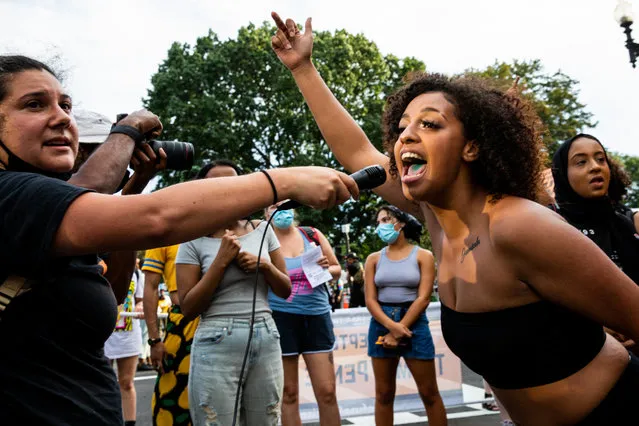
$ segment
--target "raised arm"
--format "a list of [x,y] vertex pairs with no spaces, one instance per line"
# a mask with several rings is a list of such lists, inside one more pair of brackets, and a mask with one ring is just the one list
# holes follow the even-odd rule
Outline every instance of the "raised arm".
[[[108,194],[114,193],[120,183],[131,160],[135,144],[129,136],[121,134],[110,134],[106,140],[87,160],[78,171],[70,178],[69,183],[85,188],[92,189],[99,193]],[[155,136],[161,132],[162,126],[157,116],[147,110],[141,110],[133,113],[124,118],[119,124],[134,127],[144,135]]]
[[599,323],[622,333],[635,341],[639,341],[639,287],[628,277],[591,241],[549,209],[537,204],[528,203],[528,207],[515,210],[506,217],[496,219],[492,225],[493,244],[514,266],[520,280],[527,283],[543,298],[586,316]]
[[[166,154],[160,149],[161,160],[158,164],[156,155],[147,143],[141,147],[136,149],[131,161],[134,169],[134,174],[122,191],[122,195],[133,195],[141,193],[149,182],[155,175],[157,171],[162,170],[166,167]],[[131,277],[135,269],[136,250],[126,250],[110,253],[107,259],[104,259],[107,264],[108,268],[105,276],[111,285],[118,303],[122,303],[128,291]],[[155,306],[157,306],[157,287],[155,290]],[[153,321],[156,325],[157,316],[154,312],[154,317]]]
[[[128,249],[140,249],[166,246],[190,240],[210,233],[232,221],[263,209],[273,203],[273,191],[267,178],[262,172],[248,175],[196,181],[172,186],[151,194],[120,197],[91,193],[80,195],[69,207],[56,234],[53,249],[53,255],[63,256]],[[275,169],[269,172],[276,190],[278,200],[293,199],[315,208],[329,208],[359,194],[354,180],[345,174],[324,168],[314,167]]]
[[[336,158],[345,169],[352,172],[371,165],[378,164],[389,170],[389,159],[372,145],[364,132],[334,96],[321,77],[311,60],[313,41],[311,18],[307,18],[304,34],[301,34],[295,22],[290,18],[284,23],[277,13],[273,12],[272,16],[278,28],[278,32],[272,39],[272,47],[280,60],[291,72],[323,136]],[[423,220],[423,215],[418,206],[403,196],[400,180],[389,178],[385,184],[377,188],[375,192],[391,204]]]

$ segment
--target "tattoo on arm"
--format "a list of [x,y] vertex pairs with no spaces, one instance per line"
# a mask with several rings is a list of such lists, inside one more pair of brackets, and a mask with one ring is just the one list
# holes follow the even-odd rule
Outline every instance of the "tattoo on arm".
[[329,353],[329,362],[332,364],[330,365],[334,365],[334,356],[332,351],[330,352]]
[[471,244],[468,248],[464,249],[462,249],[461,260],[460,258],[460,263],[463,263],[466,256],[478,246],[480,245],[480,240],[478,236],[476,240],[476,241]]

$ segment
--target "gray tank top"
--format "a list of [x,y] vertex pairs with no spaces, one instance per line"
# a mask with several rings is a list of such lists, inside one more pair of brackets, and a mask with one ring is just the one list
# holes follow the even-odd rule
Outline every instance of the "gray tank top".
[[395,261],[389,259],[386,255],[386,248],[382,249],[379,261],[378,261],[374,278],[378,293],[378,301],[382,303],[400,303],[413,302],[417,296],[417,290],[420,282],[421,274],[417,258],[418,247],[416,245],[409,255],[404,259]]

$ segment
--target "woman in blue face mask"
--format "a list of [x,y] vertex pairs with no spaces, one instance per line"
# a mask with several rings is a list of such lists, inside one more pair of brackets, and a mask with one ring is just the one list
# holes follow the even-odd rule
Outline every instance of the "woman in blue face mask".
[[400,357],[403,357],[415,380],[429,419],[429,425],[446,425],[446,416],[444,406],[437,386],[434,362],[434,346],[425,311],[429,303],[433,287],[435,268],[432,253],[413,244],[408,240],[419,241],[422,230],[421,224],[413,217],[392,206],[384,206],[378,210],[376,234],[388,245],[380,251],[372,254],[367,258],[365,268],[365,287],[366,305],[372,316],[368,336],[368,354],[372,359],[376,388],[375,421],[377,425],[392,425],[397,369]]
[[269,303],[279,332],[284,370],[284,391],[282,403],[282,422],[284,426],[301,424],[299,409],[299,393],[298,364],[300,354],[304,359],[318,404],[321,425],[331,425],[340,424],[340,416],[336,396],[336,386],[332,352],[335,341],[327,285],[323,283],[313,287],[307,278],[302,267],[302,254],[316,246],[321,247],[322,255],[317,263],[327,269],[335,280],[341,276],[341,268],[330,244],[324,235],[316,228],[294,225],[294,210],[277,211],[275,204],[265,211],[267,219],[273,214],[272,224],[281,247],[292,286],[291,295],[287,298],[282,298],[269,291]]

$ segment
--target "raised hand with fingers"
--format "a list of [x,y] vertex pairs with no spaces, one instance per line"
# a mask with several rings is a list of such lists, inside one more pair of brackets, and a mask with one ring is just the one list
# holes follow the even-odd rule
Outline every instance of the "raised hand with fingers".
[[288,18],[285,23],[276,12],[272,12],[271,15],[278,29],[276,34],[271,40],[273,49],[281,61],[289,70],[293,71],[303,65],[310,64],[310,59],[312,54],[313,42],[312,26],[310,16],[306,21],[303,35],[294,20]]

